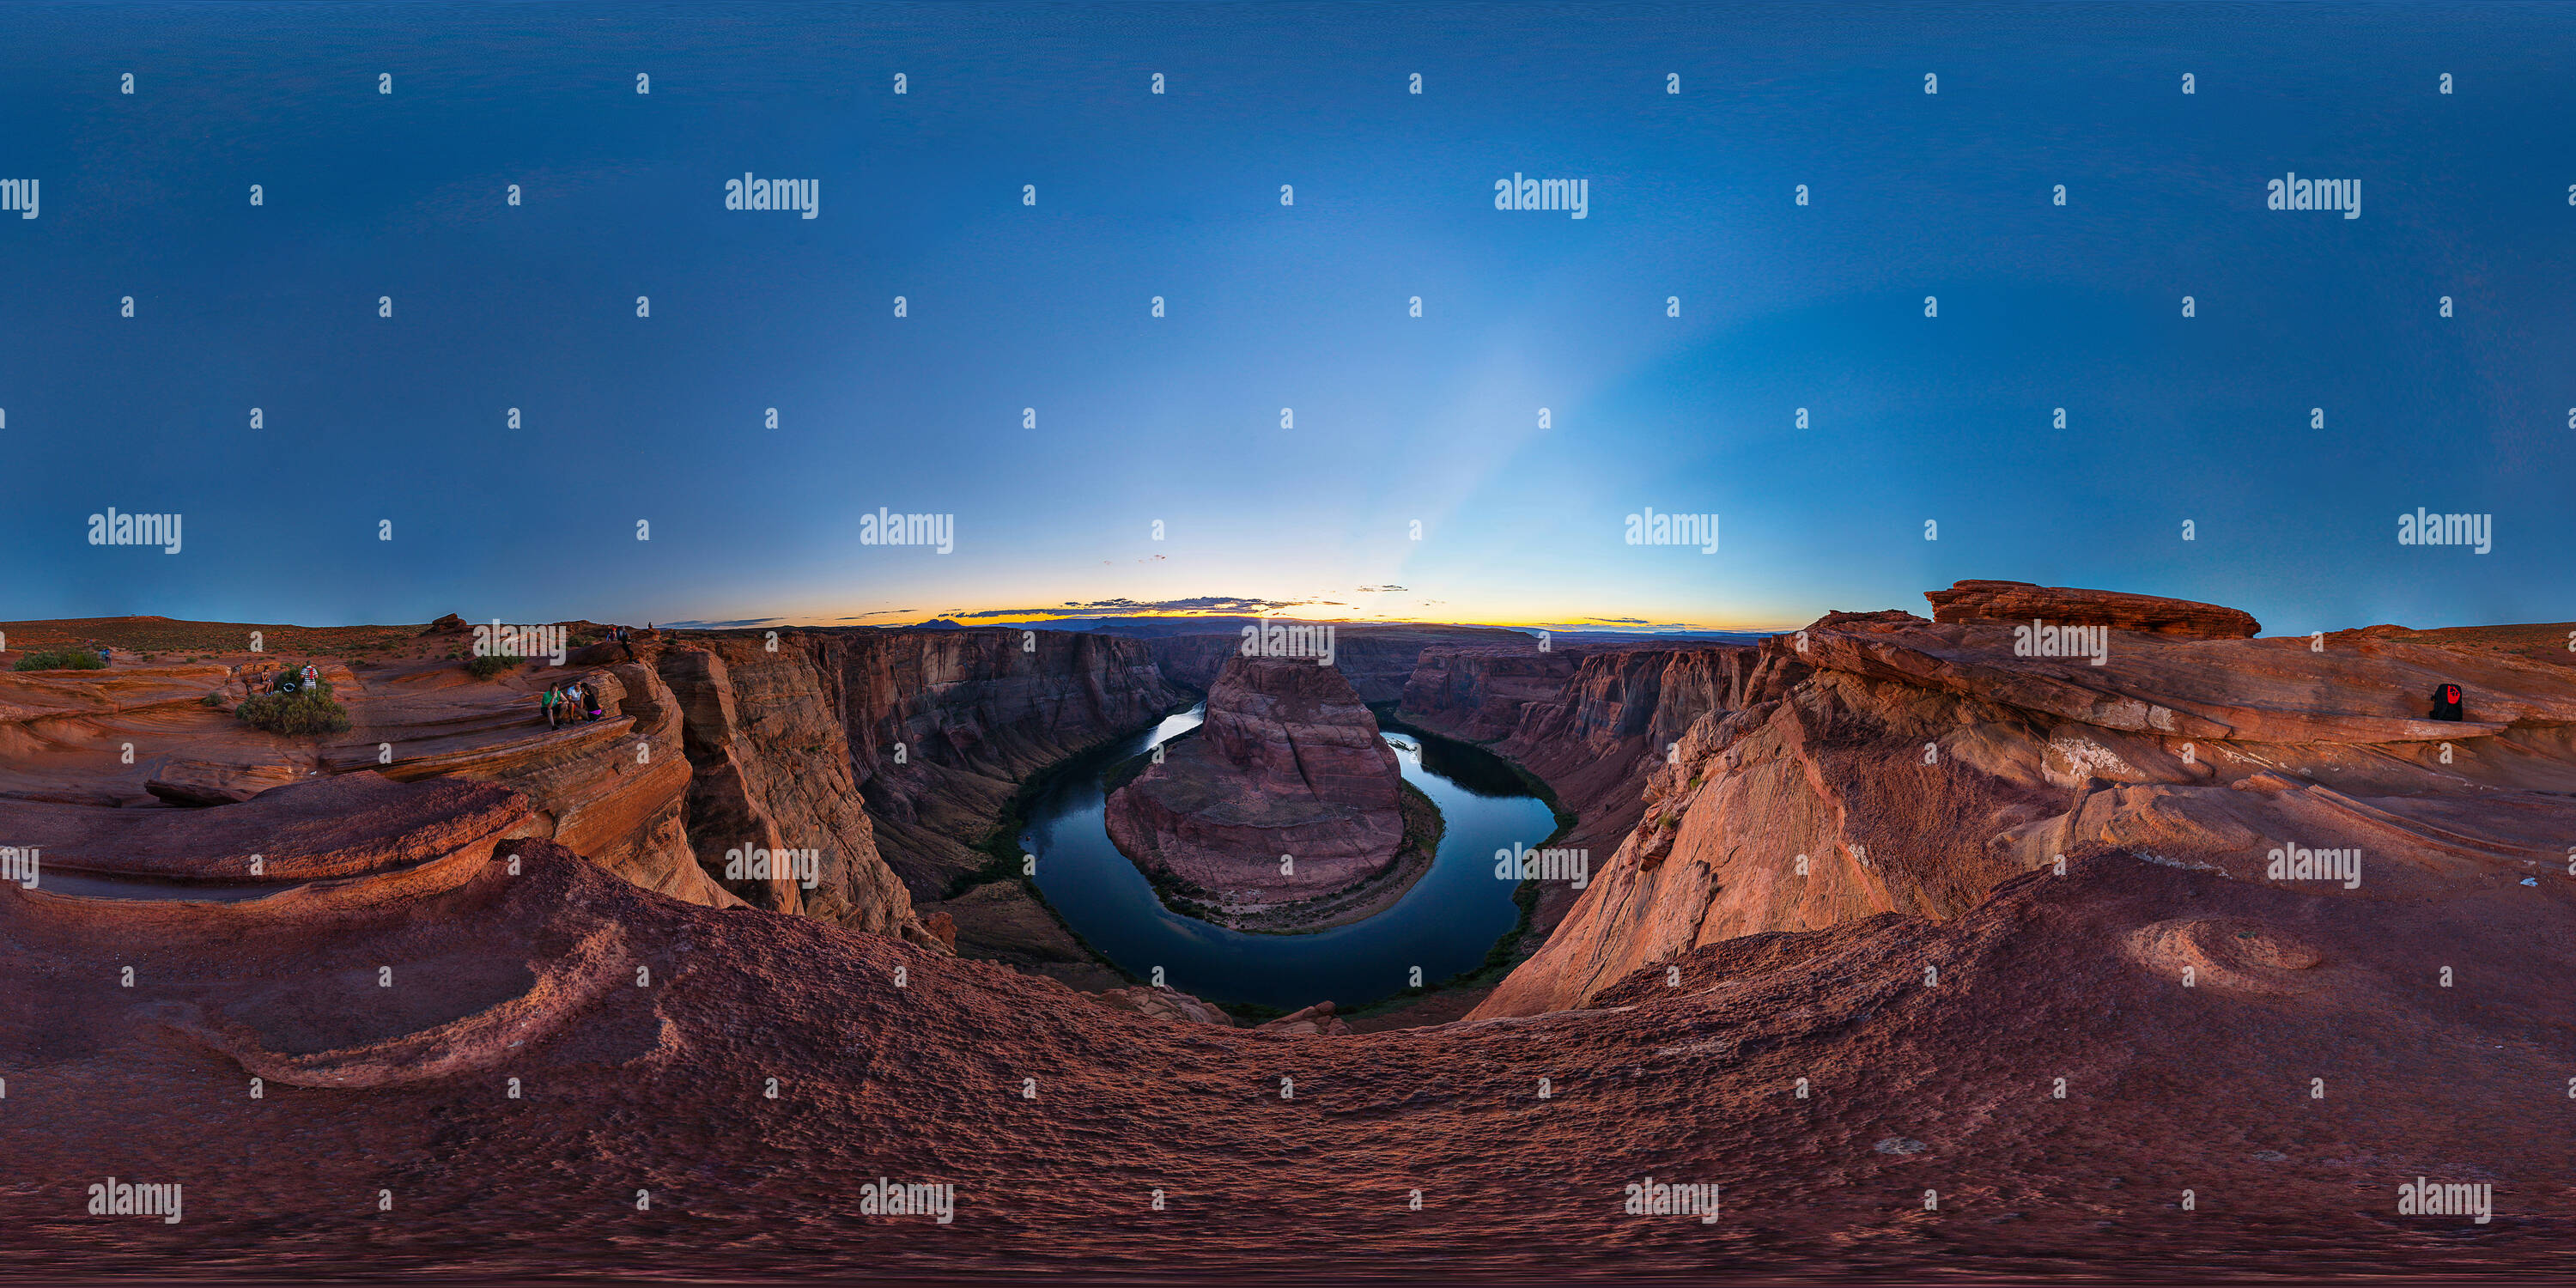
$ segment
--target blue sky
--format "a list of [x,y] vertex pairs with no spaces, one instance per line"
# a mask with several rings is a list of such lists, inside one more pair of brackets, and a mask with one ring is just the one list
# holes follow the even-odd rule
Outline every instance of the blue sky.
[[[142,613],[246,621],[857,619],[1227,597],[1333,616],[1774,627],[1836,609],[1910,608],[1955,578],[1994,577],[2178,595],[2246,607],[2275,631],[2568,618],[2576,447],[2573,25],[2561,9],[2507,6],[691,5],[18,5],[0,12],[0,177],[42,180],[40,218],[0,217],[0,452],[16,485],[0,515],[0,618]],[[2491,553],[2398,545],[2395,517],[2416,507],[2494,515]],[[86,544],[87,516],[108,509],[185,515],[182,554]],[[2264,209],[2264,181],[2287,173],[2362,180],[2362,217]],[[819,181],[819,217],[723,209],[723,181],[744,173]],[[861,544],[859,518],[878,509],[954,514],[954,553]],[[1625,545],[1625,516],[1645,509],[1721,515],[1720,551]],[[1496,177],[1585,178],[1589,217],[1492,208]]]

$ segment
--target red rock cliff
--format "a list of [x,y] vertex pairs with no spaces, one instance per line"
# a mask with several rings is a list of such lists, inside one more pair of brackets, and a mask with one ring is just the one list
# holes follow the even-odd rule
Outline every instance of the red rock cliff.
[[[2163,632],[2108,631],[2104,663],[2018,654],[2008,622],[1936,623],[1894,612],[1829,615],[1795,636],[1766,641],[1739,710],[1702,715],[1647,783],[1644,815],[1544,946],[1478,1008],[1477,1016],[1521,1015],[1577,1006],[1628,973],[1749,934],[1822,929],[1888,912],[1946,920],[1974,909],[2004,879],[2116,849],[2260,883],[2271,845],[2352,846],[2374,856],[2368,897],[2403,897],[2440,873],[2548,858],[2564,862],[2559,833],[2576,823],[2561,794],[2576,783],[2568,739],[2576,721],[2576,672],[2461,644],[2342,635],[2323,653],[2302,640],[2190,639]],[[2468,722],[2423,720],[2420,697],[2444,676],[2465,684],[2474,700]],[[2139,613],[2142,623],[2191,617],[2186,605]]]

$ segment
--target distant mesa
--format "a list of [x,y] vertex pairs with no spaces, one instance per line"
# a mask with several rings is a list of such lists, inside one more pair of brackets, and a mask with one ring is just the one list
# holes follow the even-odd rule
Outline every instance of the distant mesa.
[[2026,582],[1994,580],[1961,580],[1948,589],[1924,592],[1934,607],[1934,622],[1949,624],[1984,620],[2043,621],[2053,625],[2101,625],[2127,631],[2193,639],[2241,639],[2254,637],[2261,629],[2257,619],[2240,610],[2207,603],[2122,592],[2042,586]]
[[[1226,924],[1269,929],[1330,904],[1394,868],[1408,833],[1407,798],[1397,759],[1367,707],[1338,670],[1306,660],[1238,658],[1229,659],[1209,689],[1204,724],[1166,748],[1166,758],[1111,794],[1107,810],[1108,835],[1131,860]],[[1417,835],[1437,826],[1415,822]]]

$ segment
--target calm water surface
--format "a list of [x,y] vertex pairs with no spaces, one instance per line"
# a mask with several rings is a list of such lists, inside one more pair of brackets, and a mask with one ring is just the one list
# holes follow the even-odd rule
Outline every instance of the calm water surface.
[[1110,841],[1105,831],[1102,771],[1199,725],[1204,706],[1166,719],[1080,771],[1064,773],[1035,804],[1021,844],[1039,858],[1037,882],[1051,904],[1097,951],[1146,980],[1161,966],[1168,986],[1206,999],[1296,1008],[1327,999],[1349,1007],[1406,989],[1417,965],[1425,982],[1437,982],[1480,965],[1497,938],[1516,923],[1515,882],[1494,877],[1494,852],[1519,843],[1536,845],[1555,828],[1551,809],[1524,791],[1502,761],[1473,748],[1388,732],[1405,778],[1440,806],[1446,825],[1433,867],[1393,907],[1361,922],[1303,935],[1246,934],[1185,917],[1164,907],[1143,875]]

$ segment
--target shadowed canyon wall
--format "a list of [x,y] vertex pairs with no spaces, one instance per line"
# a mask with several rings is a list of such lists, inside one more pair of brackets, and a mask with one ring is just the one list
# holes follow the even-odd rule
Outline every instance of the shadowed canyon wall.
[[[1576,814],[1577,823],[1558,845],[1586,850],[1596,871],[1644,816],[1647,780],[1700,715],[1740,707],[1755,670],[1756,651],[1748,646],[1703,646],[1620,648],[1586,646],[1541,653],[1533,646],[1425,648],[1398,712],[1403,718],[1426,729],[1481,743],[1545,780],[1563,808]],[[1560,922],[1580,894],[1565,883],[1543,883],[1532,924],[1543,933]]]
[[[999,630],[782,632],[775,653],[760,633],[702,637],[685,645],[711,661],[666,653],[662,669],[696,676],[721,671],[724,681],[690,679],[693,688],[730,689],[766,722],[749,749],[788,770],[813,766],[830,794],[863,798],[875,852],[916,900],[939,899],[958,878],[984,867],[988,858],[977,846],[1025,777],[1093,744],[1143,728],[1183,702],[1184,695],[1165,683],[1142,642],[1081,633]],[[725,787],[710,786],[710,818],[723,816]],[[843,814],[833,826],[857,829]]]

